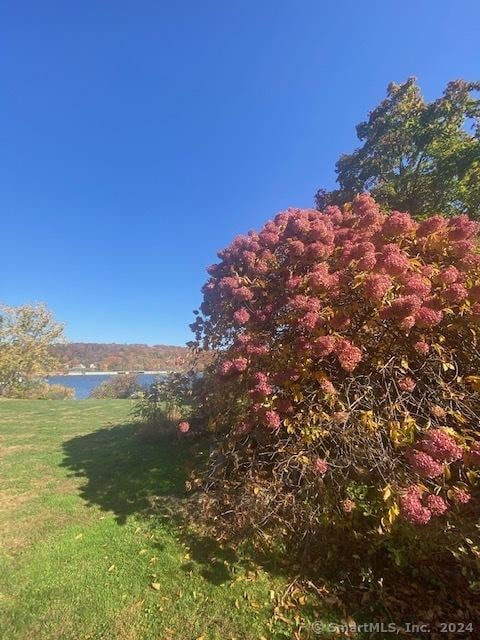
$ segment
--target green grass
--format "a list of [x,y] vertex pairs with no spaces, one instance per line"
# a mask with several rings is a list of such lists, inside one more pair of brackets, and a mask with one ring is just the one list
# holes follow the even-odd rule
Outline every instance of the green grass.
[[155,497],[181,498],[184,491],[184,463],[189,455],[187,444],[174,440],[155,443],[142,442],[129,418],[130,402],[119,400],[57,401],[16,401],[0,401],[0,639],[96,640],[191,640],[204,636],[206,640],[290,637],[273,633],[267,624],[271,613],[271,591],[282,587],[282,579],[255,566],[232,550],[220,547],[212,538],[185,531],[168,512],[155,507]]

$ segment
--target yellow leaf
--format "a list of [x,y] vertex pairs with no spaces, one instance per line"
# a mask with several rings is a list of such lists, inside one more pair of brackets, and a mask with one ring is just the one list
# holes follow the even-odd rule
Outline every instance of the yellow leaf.
[[391,490],[390,485],[388,485],[384,488],[383,493],[383,500],[386,501],[389,499],[392,494]]
[[477,478],[477,473],[474,471],[470,470],[466,472],[467,477],[470,483],[473,484],[475,483]]
[[152,589],[156,590],[157,592],[160,589],[161,585],[161,584],[157,582],[152,582],[151,585]]

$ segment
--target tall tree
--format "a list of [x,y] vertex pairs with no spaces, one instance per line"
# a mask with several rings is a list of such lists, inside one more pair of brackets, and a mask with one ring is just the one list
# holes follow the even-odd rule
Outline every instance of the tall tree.
[[51,312],[43,304],[14,307],[0,305],[0,395],[6,395],[26,382],[34,376],[50,372],[57,362],[51,354],[49,347],[63,338],[63,325],[56,322]]
[[475,218],[480,218],[480,100],[475,96],[480,89],[480,82],[453,81],[448,84],[442,97],[428,104],[424,99],[415,78],[410,78],[402,84],[391,83],[387,90],[387,97],[370,113],[367,121],[356,126],[357,136],[364,143],[351,154],[342,155],[336,164],[337,179],[340,189],[330,192],[319,190],[315,196],[318,209],[328,204],[341,204],[351,200],[356,193],[368,190],[386,209],[408,211],[415,215],[427,215],[442,212],[450,215],[466,212]]

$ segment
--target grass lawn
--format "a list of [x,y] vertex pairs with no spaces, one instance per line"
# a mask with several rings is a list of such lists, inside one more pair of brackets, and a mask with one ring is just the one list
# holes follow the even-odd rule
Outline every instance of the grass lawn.
[[282,579],[251,565],[243,558],[206,537],[187,535],[166,513],[152,507],[156,496],[182,497],[184,480],[183,464],[188,455],[185,442],[167,441],[151,445],[140,440],[129,417],[130,401],[117,400],[55,401],[11,401],[0,401],[0,638],[7,640],[81,639],[144,640],[246,639],[292,637],[289,632],[269,629],[273,594],[283,587]]

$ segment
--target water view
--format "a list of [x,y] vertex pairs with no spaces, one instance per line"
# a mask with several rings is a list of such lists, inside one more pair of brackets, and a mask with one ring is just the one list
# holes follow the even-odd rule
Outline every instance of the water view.
[[[59,384],[74,389],[76,399],[80,400],[88,398],[93,390],[103,382],[112,378],[112,374],[100,374],[88,375],[81,374],[77,375],[62,375],[50,376],[46,378],[49,384]],[[163,376],[161,374],[138,374],[137,379],[139,383],[142,387],[148,387],[153,381]]]

